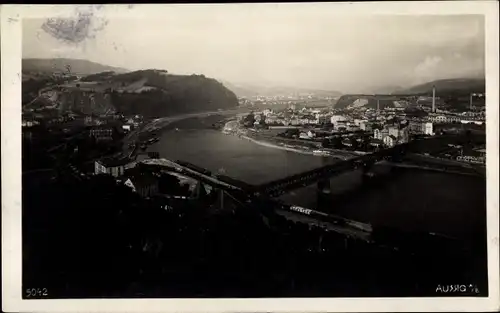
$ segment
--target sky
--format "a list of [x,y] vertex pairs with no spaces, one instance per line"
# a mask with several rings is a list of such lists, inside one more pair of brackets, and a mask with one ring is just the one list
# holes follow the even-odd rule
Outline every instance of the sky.
[[284,86],[334,90],[345,92],[364,92],[387,86],[405,87],[438,79],[448,78],[485,77],[485,44],[484,17],[477,15],[371,15],[359,16],[331,14],[320,9],[302,10],[282,8],[278,10],[239,10],[221,5],[211,9],[192,9],[188,7],[167,9],[161,18],[112,18],[82,17],[87,23],[81,23],[80,32],[71,32],[63,36],[51,34],[42,27],[46,20],[38,19],[23,19],[23,58],[54,58],[59,57],[85,59],[107,65],[121,67],[131,70],[156,68],[179,74],[200,74],[236,84],[250,84],[264,86]]

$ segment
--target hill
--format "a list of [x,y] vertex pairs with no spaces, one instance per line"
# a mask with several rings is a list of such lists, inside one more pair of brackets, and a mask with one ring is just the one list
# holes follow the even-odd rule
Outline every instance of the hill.
[[363,107],[373,109],[377,109],[377,99],[378,101],[378,105],[381,110],[387,107],[391,108],[400,107],[406,107],[407,105],[406,101],[398,96],[388,95],[342,95],[337,101],[334,106],[335,109],[347,109]]
[[56,108],[61,112],[71,111],[87,114],[104,114],[117,111],[127,115],[141,115],[154,118],[177,114],[218,110],[236,107],[238,103],[236,96],[219,82],[214,79],[199,75],[173,75],[164,70],[142,70],[120,74],[110,71],[89,75],[77,80],[49,81],[41,80],[37,90],[33,86],[34,78],[27,78],[23,86],[29,83],[33,87],[23,92],[23,98],[26,108],[48,107]]
[[377,98],[379,101],[380,110],[386,107],[408,106],[407,98],[409,96],[428,96],[432,95],[432,87],[436,86],[436,95],[440,98],[447,99],[448,102],[453,103],[457,106],[460,101],[464,100],[467,106],[470,93],[485,93],[485,79],[480,79],[464,78],[462,79],[447,79],[437,80],[414,86],[407,88],[402,88],[394,86],[392,92],[388,92],[391,86],[378,90],[386,91],[377,93],[363,95],[347,94],[340,97],[334,106],[337,109],[346,109],[360,107],[364,107],[373,109],[377,109]]
[[449,95],[453,94],[460,95],[467,95],[471,93],[485,93],[485,79],[459,78],[461,79],[447,79],[437,80],[403,89],[398,90],[396,94],[416,94],[414,95],[432,94],[432,87],[435,86],[436,88],[436,92],[442,95]]
[[86,60],[76,59],[57,58],[55,59],[22,59],[22,72],[40,72],[44,73],[67,72],[67,65],[69,65],[72,73],[80,75],[86,75],[109,71],[120,73],[128,72],[125,69],[108,66]]
[[234,108],[238,105],[238,100],[235,94],[218,81],[212,78],[208,78],[203,75],[175,75],[163,70],[142,70],[128,73],[115,75],[105,81],[113,87],[111,99],[117,110],[126,114],[139,114],[150,117],[158,117],[176,114]]

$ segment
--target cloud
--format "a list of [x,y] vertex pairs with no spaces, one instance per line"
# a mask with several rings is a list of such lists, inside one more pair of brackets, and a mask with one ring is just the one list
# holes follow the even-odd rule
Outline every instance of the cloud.
[[427,77],[435,75],[436,71],[443,60],[444,59],[439,56],[427,56],[421,63],[417,64],[417,65],[414,70],[415,75],[419,78],[422,77]]

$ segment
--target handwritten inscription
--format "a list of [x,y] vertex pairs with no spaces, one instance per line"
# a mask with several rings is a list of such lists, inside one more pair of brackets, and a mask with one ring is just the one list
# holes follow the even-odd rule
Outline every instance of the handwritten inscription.
[[436,292],[439,293],[471,293],[478,294],[479,290],[476,285],[471,284],[465,285],[467,284],[455,284],[451,285],[438,285],[436,288]]

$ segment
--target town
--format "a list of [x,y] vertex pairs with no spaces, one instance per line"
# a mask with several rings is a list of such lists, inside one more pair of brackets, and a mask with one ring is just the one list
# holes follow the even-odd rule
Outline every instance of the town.
[[[225,124],[224,131],[282,143],[291,148],[309,147],[315,154],[337,156],[339,151],[349,151],[359,154],[371,152],[381,148],[389,148],[399,144],[407,143],[413,138],[465,132],[485,133],[485,107],[484,94],[470,94],[469,106],[461,110],[449,110],[457,105],[445,105],[442,100],[436,97],[434,88],[432,97],[424,96],[386,96],[370,95],[377,107],[373,108],[362,105],[341,109],[326,107],[307,107],[308,101],[302,101],[298,105],[296,100],[287,100],[280,104],[288,104],[288,108],[256,110],[250,114],[240,114],[236,121]],[[486,164],[484,143],[465,147],[450,143],[449,148],[441,151],[436,156],[461,162],[480,164]],[[255,106],[254,102],[245,99],[245,104],[251,107]],[[270,102],[276,106],[276,101]]]

